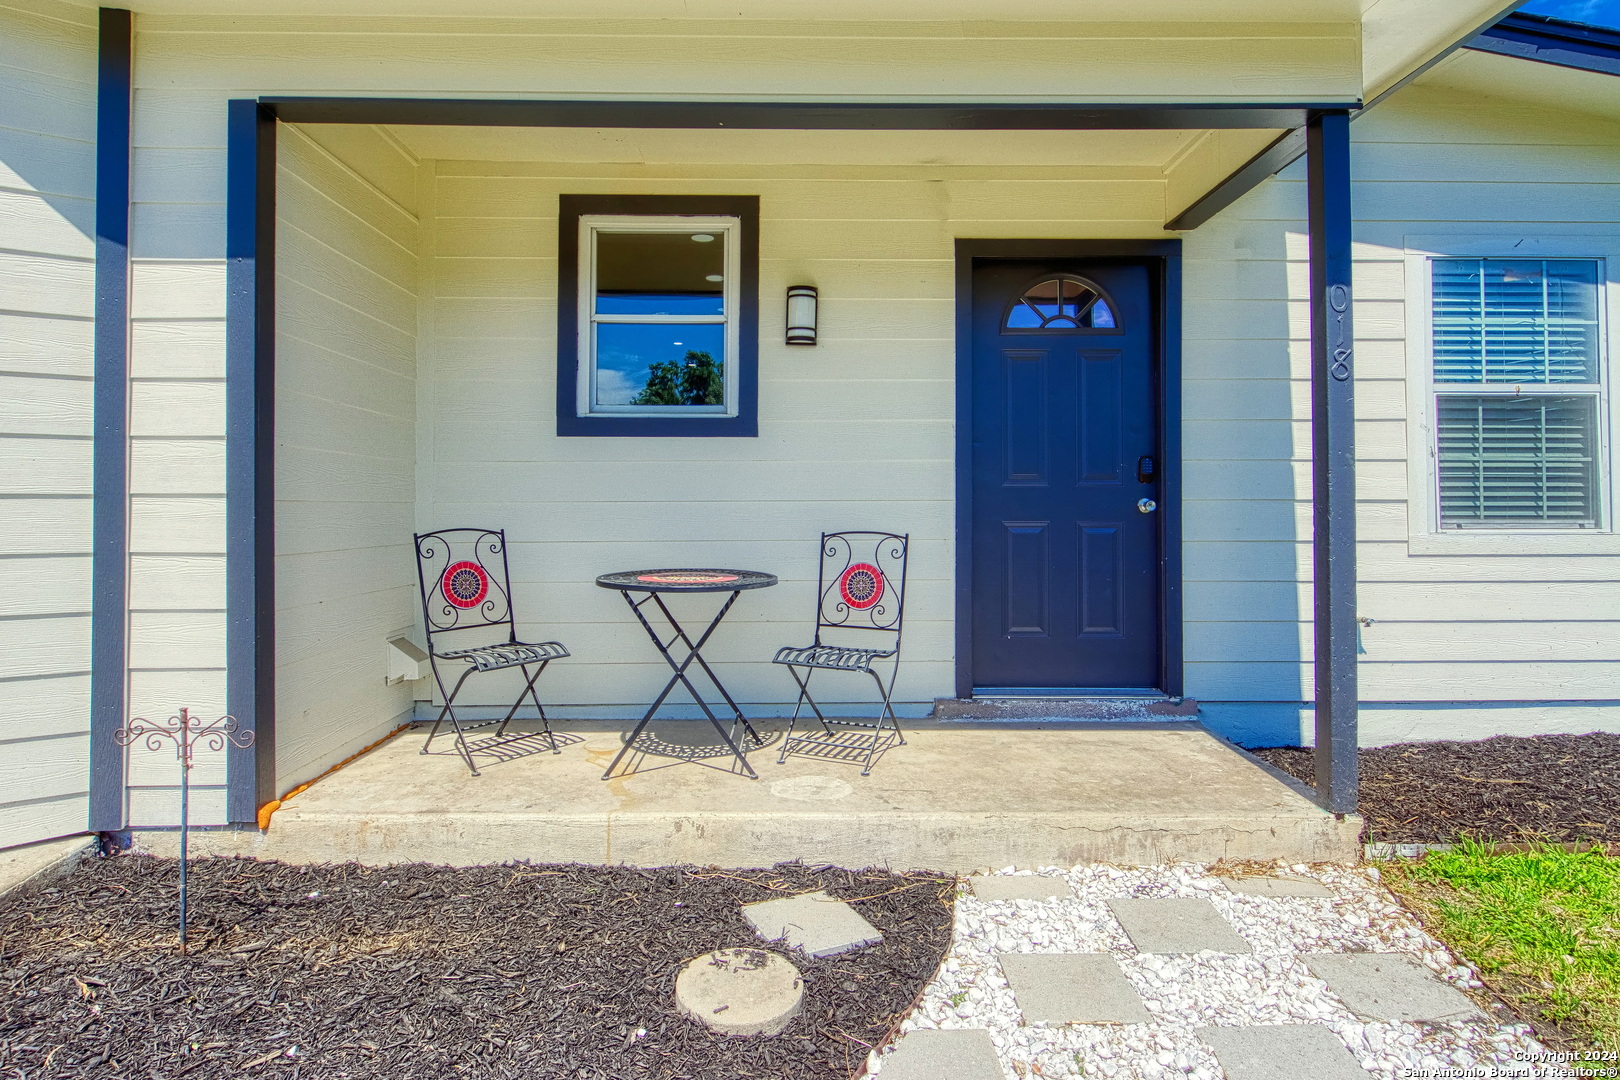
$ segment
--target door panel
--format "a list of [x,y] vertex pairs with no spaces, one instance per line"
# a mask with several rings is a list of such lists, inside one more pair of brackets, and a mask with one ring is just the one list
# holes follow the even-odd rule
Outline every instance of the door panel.
[[1080,542],[1080,566],[1079,629],[1082,634],[1119,634],[1122,629],[1122,527],[1119,523],[1107,524],[1081,522],[1078,527]]
[[1021,417],[1038,408],[1047,397],[1046,352],[1005,352],[1002,357],[1005,376],[1005,484],[1045,486],[1048,482],[1048,433],[1045,427],[1021,422]]
[[1047,522],[1005,522],[1005,543],[1004,632],[1009,637],[1046,637],[1048,632],[1048,593],[1047,577],[1050,564]]
[[971,537],[973,686],[1068,690],[1096,687],[1155,687],[1160,671],[1159,529],[1155,514],[1139,512],[1138,500],[1157,499],[1157,479],[1139,482],[1137,460],[1157,453],[1154,315],[1148,268],[1127,260],[982,260],[973,270],[974,361],[971,392],[973,516]]

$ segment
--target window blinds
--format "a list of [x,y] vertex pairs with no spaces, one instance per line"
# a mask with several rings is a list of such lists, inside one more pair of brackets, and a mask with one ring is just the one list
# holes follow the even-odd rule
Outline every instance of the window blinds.
[[1601,366],[1599,307],[1600,262],[1589,259],[1434,259],[1432,261],[1432,337],[1440,516],[1442,528],[1536,526],[1594,527],[1600,522],[1599,425]]
[[1433,262],[1433,352],[1435,381],[1445,383],[1598,383],[1597,261],[1591,260],[1518,260],[1442,259]]
[[1596,396],[1468,396],[1444,394],[1437,401],[1441,520],[1449,526],[1531,524],[1594,525],[1597,519]]

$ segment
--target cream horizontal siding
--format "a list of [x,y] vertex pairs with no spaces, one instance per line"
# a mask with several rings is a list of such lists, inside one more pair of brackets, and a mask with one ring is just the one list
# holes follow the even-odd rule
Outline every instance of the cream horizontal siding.
[[[1422,342],[1407,343],[1406,235],[1620,236],[1620,130],[1611,124],[1418,84],[1353,124],[1356,282],[1359,614],[1374,621],[1362,631],[1361,690],[1368,702],[1613,700],[1620,676],[1620,549],[1576,545],[1560,556],[1512,549],[1437,555],[1411,550],[1409,519],[1427,504],[1409,480],[1411,456],[1429,453],[1410,413],[1407,377],[1422,378]],[[1304,174],[1298,164],[1187,237],[1185,442],[1188,694],[1215,701],[1300,701],[1311,697],[1309,355]],[[1457,736],[1458,724],[1448,720],[1430,737],[1416,727],[1377,721],[1364,732],[1369,740]],[[1565,731],[1615,722],[1590,710],[1569,710]],[[1491,712],[1481,712],[1471,733],[1492,733]],[[1536,731],[1559,729],[1539,712]]]
[[[1162,233],[1164,175],[1127,181],[1074,170],[1068,182],[987,168],[943,181],[922,168],[677,166],[661,177],[651,167],[598,166],[594,177],[577,165],[437,161],[429,285],[425,287],[418,461],[422,525],[490,524],[507,528],[521,630],[562,640],[575,653],[546,674],[548,701],[577,706],[619,706],[627,714],[654,695],[668,675],[620,597],[591,583],[598,573],[650,565],[725,565],[766,569],[782,577],[781,586],[743,596],[707,650],[739,700],[779,706],[792,700],[792,681],[765,661],[779,645],[807,642],[815,606],[816,536],[824,529],[872,528],[912,534],[900,699],[920,704],[954,692],[954,241],[957,236],[1142,236]],[[760,436],[756,439],[555,438],[557,197],[563,193],[716,193],[758,194],[761,208]],[[821,296],[819,342],[815,349],[791,349],[781,342],[786,286],[816,284]],[[489,705],[509,703],[518,684],[491,677],[470,685],[474,700]],[[860,679],[827,679],[829,697],[860,700],[871,693]],[[713,604],[683,598],[694,615]]]
[[393,141],[370,128],[283,126],[278,150],[277,543],[276,769],[281,790],[297,785],[388,732],[412,711],[411,685],[386,686],[386,639],[411,628],[416,618],[411,542],[415,512],[417,258],[416,161]]
[[0,848],[82,831],[87,823],[91,577],[91,450],[93,430],[93,356],[96,33],[94,10],[31,0],[0,1]]
[[142,17],[144,81],[179,89],[254,86],[295,93],[497,94],[667,98],[688,95],[745,95],[770,99],[874,96],[899,100],[935,97],[971,101],[1030,98],[1068,100],[1239,100],[1302,101],[1358,98],[1361,90],[1359,31],[1355,23],[961,22],[635,19],[427,19],[395,18],[157,15]]
[[[133,715],[165,719],[182,707],[209,720],[225,714],[225,290],[226,104],[220,95],[178,123],[153,124],[163,114],[144,74],[144,16],[136,16],[135,103],[132,116],[132,319],[130,329],[130,592],[129,709]],[[126,814],[133,827],[178,824],[178,769],[172,751],[151,751],[138,744],[129,751]],[[189,817],[193,824],[224,824],[224,754],[199,752]]]

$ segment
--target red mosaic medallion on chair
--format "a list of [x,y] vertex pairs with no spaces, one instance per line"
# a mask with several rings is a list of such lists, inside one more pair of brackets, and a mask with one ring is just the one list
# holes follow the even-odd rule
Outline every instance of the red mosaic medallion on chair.
[[441,588],[446,600],[457,608],[466,609],[474,608],[485,599],[489,590],[489,577],[484,568],[471,561],[459,561],[447,567],[441,578]]
[[838,587],[841,599],[853,609],[864,611],[871,608],[881,600],[884,592],[884,579],[880,569],[868,563],[861,562],[852,564],[843,572],[838,581]]

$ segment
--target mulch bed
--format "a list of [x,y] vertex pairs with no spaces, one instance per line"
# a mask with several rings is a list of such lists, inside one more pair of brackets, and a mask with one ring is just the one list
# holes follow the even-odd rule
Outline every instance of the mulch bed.
[[[0,1075],[24,1077],[214,1078],[562,1078],[573,1080],[849,1078],[861,1071],[869,1047],[883,1043],[935,973],[950,943],[955,885],[950,877],[783,864],[768,870],[521,865],[460,869],[416,865],[376,868],[348,865],[304,867],[239,859],[200,859],[191,865],[191,956],[175,949],[177,863],[139,855],[86,862],[42,891],[0,899]],[[718,948],[760,944],[739,913],[739,905],[818,889],[849,901],[886,936],[881,945],[823,961],[790,954],[806,980],[806,1010],[778,1037],[737,1038],[713,1034],[673,1010],[673,981],[687,959]]]
[[[1471,742],[1445,741],[1401,744],[1360,750],[1360,811],[1366,818],[1365,841],[1398,843],[1452,843],[1466,836],[1484,841],[1620,842],[1620,734],[1593,733],[1584,735],[1502,736]],[[1312,782],[1312,749],[1298,747],[1274,747],[1250,752],[1308,784]]]

